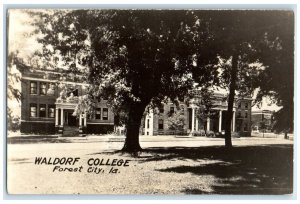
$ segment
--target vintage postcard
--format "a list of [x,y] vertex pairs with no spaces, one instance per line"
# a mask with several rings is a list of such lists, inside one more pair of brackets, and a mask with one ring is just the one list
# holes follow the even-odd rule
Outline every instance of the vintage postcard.
[[294,158],[294,48],[295,18],[293,10],[192,10],[178,9],[174,10],[154,9],[45,9],[7,9],[7,183],[7,194],[34,194],[157,195],[223,194],[230,195],[290,195],[294,193]]

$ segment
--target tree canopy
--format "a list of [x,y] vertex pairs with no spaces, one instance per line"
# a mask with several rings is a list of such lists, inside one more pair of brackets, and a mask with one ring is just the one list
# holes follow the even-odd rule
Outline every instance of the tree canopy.
[[[218,56],[224,61],[217,66],[222,69],[221,74],[218,78],[220,86],[227,87],[229,91],[228,100],[227,120],[225,124],[225,145],[231,147],[231,124],[233,107],[236,90],[241,97],[252,94],[255,88],[261,88],[256,101],[261,101],[263,96],[270,95],[279,104],[290,103],[284,105],[283,112],[287,114],[285,118],[293,119],[293,103],[291,99],[293,98],[293,39],[293,12],[289,11],[228,11],[208,11],[202,15],[204,19],[209,17],[211,24],[211,30],[213,37],[219,46],[216,48]],[[282,82],[285,88],[289,88],[288,92],[282,93],[282,86],[277,82]],[[286,123],[282,121],[276,124],[283,124],[286,128]]]
[[107,98],[108,102],[116,113],[125,112],[128,117],[125,122],[127,130],[124,150],[135,151],[139,150],[138,133],[141,119],[146,106],[153,107],[159,106],[162,100],[168,98],[174,101],[186,95],[188,91],[194,87],[194,79],[197,79],[198,85],[202,87],[206,87],[212,84],[216,73],[215,65],[218,59],[214,47],[216,46],[209,30],[209,22],[202,22],[196,11],[175,10],[171,11],[149,10],[58,10],[53,12],[39,13],[40,18],[37,23],[42,36],[38,41],[43,44],[43,51],[42,56],[49,59],[57,55],[56,62],[66,66],[71,73],[86,73],[86,81],[90,84],[89,93],[90,98]]
[[[283,107],[278,114],[278,125],[290,130],[293,125],[293,55],[294,43],[293,34],[294,17],[291,11],[229,11],[153,10],[56,10],[34,11],[28,11],[33,18],[39,42],[42,46],[42,51],[34,54],[42,63],[35,64],[49,68],[62,70],[66,73],[71,73],[89,84],[87,96],[82,99],[82,104],[91,104],[92,100],[108,99],[108,103],[120,120],[123,116],[127,130],[124,150],[132,152],[140,150],[138,135],[141,119],[146,108],[160,107],[162,101],[171,100],[175,102],[188,94],[190,90],[200,86],[204,90],[213,86],[224,86],[229,90],[228,101],[228,114],[226,129],[226,145],[231,146],[230,124],[236,90],[240,94],[249,94],[256,88],[260,88],[257,98],[257,102],[267,95],[271,96],[277,104]],[[290,118],[286,123],[280,122],[280,118]],[[265,68],[261,69],[260,62]]]

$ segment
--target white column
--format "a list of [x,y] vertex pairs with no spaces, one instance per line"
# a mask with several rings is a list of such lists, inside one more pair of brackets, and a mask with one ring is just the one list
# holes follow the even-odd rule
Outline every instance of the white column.
[[222,110],[220,110],[219,113],[219,132],[223,131],[222,130]]
[[192,111],[192,128],[191,132],[194,132],[195,128],[195,109],[193,106]]
[[82,126],[82,114],[80,114],[79,119],[79,126]]
[[87,113],[85,111],[84,116],[84,125],[86,128],[87,124]]
[[199,121],[197,116],[196,119],[196,131],[199,131]]
[[61,126],[64,126],[64,113],[62,112],[64,112],[62,107],[61,109]]
[[232,120],[233,122],[232,125],[233,123],[232,127],[232,131],[235,132],[235,111],[233,111],[233,119]]
[[210,118],[208,116],[207,121],[207,131],[210,131]]
[[144,130],[144,134],[146,137],[148,129],[147,126],[147,115],[149,114],[146,114],[144,118],[145,127]]
[[59,119],[58,116],[59,118],[58,112],[58,108],[56,108],[55,117],[55,126],[58,126]]
[[149,119],[149,124],[150,122],[149,127],[149,136],[153,136],[153,129],[154,115],[152,110],[150,110]]

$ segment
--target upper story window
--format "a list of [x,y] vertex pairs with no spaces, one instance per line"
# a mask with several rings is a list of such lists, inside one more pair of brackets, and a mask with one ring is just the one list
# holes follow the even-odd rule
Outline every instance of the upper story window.
[[164,112],[164,106],[163,106],[159,108],[159,111],[162,115]]
[[40,85],[40,95],[46,95],[47,88],[47,84],[45,82],[41,82]]
[[50,82],[49,87],[47,91],[47,95],[54,95],[55,93],[55,84],[51,83]]
[[30,94],[37,94],[37,82],[30,82]]
[[30,117],[37,117],[37,104],[30,104]]
[[46,117],[46,105],[44,104],[40,104],[39,107],[39,117]]
[[72,97],[76,96],[77,98],[78,94],[78,89],[74,89],[67,92],[67,97],[71,97],[72,95]]
[[245,103],[245,109],[248,109],[248,103]]
[[108,108],[103,108],[103,114],[102,119],[104,120],[108,120]]
[[245,118],[248,118],[248,114],[249,113],[245,112]]
[[101,108],[96,108],[96,112],[95,119],[101,119]]
[[241,108],[241,102],[238,103],[238,108]]

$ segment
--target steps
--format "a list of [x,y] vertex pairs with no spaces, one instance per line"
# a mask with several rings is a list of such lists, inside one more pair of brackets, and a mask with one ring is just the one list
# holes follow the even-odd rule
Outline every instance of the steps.
[[63,135],[61,136],[66,137],[78,137],[79,135],[79,128],[75,126],[65,126],[63,131]]

